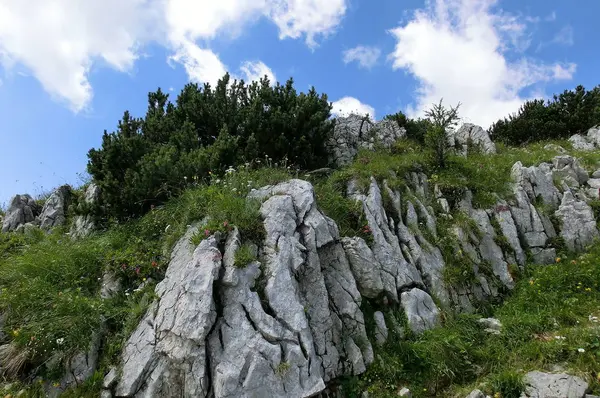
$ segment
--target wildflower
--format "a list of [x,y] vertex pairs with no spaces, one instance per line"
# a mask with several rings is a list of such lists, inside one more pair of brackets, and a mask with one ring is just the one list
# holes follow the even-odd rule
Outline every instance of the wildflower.
[[206,238],[207,237],[210,235],[210,231],[209,229],[205,229],[204,233]]
[[232,188],[232,191],[235,192],[237,191],[237,188],[233,187],[235,188]]
[[62,345],[64,342],[64,338],[58,338],[56,341],[56,342],[58,345]]
[[127,266],[126,265],[124,262],[122,265],[121,263],[121,267],[124,271],[125,270]]
[[152,261],[151,266],[153,267],[157,267],[157,265],[158,265],[156,261]]
[[13,335],[13,336],[17,337],[20,333],[21,332],[17,329],[12,331]]
[[585,351],[585,349],[581,348],[579,348],[576,350],[580,353],[584,353]]
[[221,183],[221,181],[222,180],[218,179],[214,182],[217,184]]
[[536,282],[532,279],[530,279],[529,284],[532,285]]
[[564,340],[567,338],[563,336],[555,336],[555,339],[558,340]]
[[223,224],[224,227],[227,227],[228,226],[228,222],[226,221],[224,221]]
[[592,289],[588,287],[589,288],[585,288],[585,291],[590,292],[591,292]]
[[575,265],[576,264],[576,260],[572,260],[571,263],[571,264]]
[[128,296],[131,294],[128,292],[126,292],[125,295]]
[[142,280],[144,283],[146,280],[145,276]]
[[138,276],[140,273],[140,268],[138,267],[136,267],[135,271]]
[[59,387],[60,385],[60,383],[56,382],[54,383],[53,384],[54,387]]
[[558,256],[555,261],[557,262],[555,263],[559,263],[561,260],[560,256],[559,258]]

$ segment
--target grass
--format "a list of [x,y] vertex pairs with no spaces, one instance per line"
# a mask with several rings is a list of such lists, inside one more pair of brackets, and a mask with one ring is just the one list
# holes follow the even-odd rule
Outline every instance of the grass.
[[[126,223],[108,222],[108,228],[82,240],[73,240],[66,234],[67,228],[57,228],[50,234],[36,231],[26,234],[0,233],[0,312],[7,314],[3,329],[9,338],[5,345],[0,346],[0,360],[6,376],[29,383],[36,377],[55,382],[63,373],[45,366],[50,360],[65,359],[77,352],[87,349],[93,333],[105,322],[106,334],[100,355],[98,374],[102,375],[110,365],[117,364],[124,343],[137,325],[154,298],[154,285],[164,277],[171,249],[189,225],[210,215],[212,219],[207,226],[212,231],[237,226],[246,241],[261,240],[264,233],[259,211],[260,203],[245,200],[245,196],[252,189],[289,179],[293,174],[286,168],[264,167],[258,170],[242,167],[219,179],[214,177],[210,184],[199,184],[163,206],[155,208],[143,217]],[[99,296],[103,272],[108,269],[122,280],[123,291],[111,299],[103,300]],[[101,383],[98,375],[72,392],[73,396],[97,396]],[[236,259],[240,263],[252,258],[247,246],[243,246]],[[28,395],[42,394],[30,385]]]
[[530,266],[506,302],[492,309],[493,315],[503,323],[502,335],[488,335],[477,322],[477,315],[447,315],[444,327],[429,331],[420,336],[410,336],[405,340],[390,339],[384,347],[377,349],[375,362],[363,376],[346,381],[344,394],[350,397],[356,397],[365,390],[378,397],[393,397],[401,386],[408,386],[416,397],[443,396],[463,396],[476,387],[489,394],[504,397],[518,397],[522,387],[522,377],[529,370],[549,370],[555,363],[563,366],[568,372],[582,376],[589,382],[593,392],[600,393],[600,381],[598,371],[600,364],[600,325],[592,319],[600,313],[600,247],[596,246],[587,254],[549,266]]
[[249,264],[257,260],[256,248],[250,244],[244,243],[236,252],[234,258],[234,266],[238,268],[245,268]]

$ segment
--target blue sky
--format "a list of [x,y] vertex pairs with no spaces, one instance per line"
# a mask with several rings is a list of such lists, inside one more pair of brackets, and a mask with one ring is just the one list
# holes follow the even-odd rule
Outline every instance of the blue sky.
[[235,76],[251,79],[266,73],[282,82],[293,76],[298,90],[305,91],[312,85],[329,96],[337,113],[356,111],[372,113],[377,119],[401,109],[414,117],[443,96],[447,103],[461,102],[464,120],[485,126],[515,110],[528,98],[547,96],[582,84],[589,88],[599,84],[600,57],[596,51],[600,28],[596,20],[600,12],[598,0],[577,0],[577,6],[563,0],[434,0],[243,0],[86,0],[0,0],[0,204],[17,193],[39,194],[63,183],[79,184],[78,174],[85,172],[88,149],[99,146],[104,129],[114,130],[125,109],[140,117],[145,111],[147,93],[159,87],[175,96],[188,81],[215,81],[226,69]]

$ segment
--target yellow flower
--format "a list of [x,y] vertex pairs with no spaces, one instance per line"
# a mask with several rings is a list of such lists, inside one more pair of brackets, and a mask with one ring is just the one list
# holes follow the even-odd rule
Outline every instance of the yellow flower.
[[19,335],[19,333],[20,333],[18,329],[17,330],[13,330],[13,336],[15,336],[15,337]]
[[576,260],[572,260],[571,263],[571,264],[575,265],[576,264]]
[[533,285],[535,282],[532,278],[529,282],[530,285]]
[[561,260],[561,258],[559,257],[556,258],[556,263],[559,263]]

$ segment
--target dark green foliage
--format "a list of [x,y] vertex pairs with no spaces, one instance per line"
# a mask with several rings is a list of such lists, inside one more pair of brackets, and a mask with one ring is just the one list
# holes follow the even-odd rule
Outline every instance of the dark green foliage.
[[525,389],[525,383],[523,379],[523,375],[512,371],[504,371],[495,377],[492,381],[492,388],[494,392],[499,393],[501,397],[506,398],[520,398]]
[[179,194],[191,183],[206,178],[210,171],[220,175],[226,168],[248,162],[260,156],[274,162],[288,161],[299,167],[307,169],[326,166],[327,160],[324,144],[333,127],[333,121],[329,119],[331,107],[326,95],[319,95],[313,88],[307,93],[297,93],[290,78],[285,85],[272,86],[266,78],[248,85],[242,81],[231,81],[228,74],[213,88],[206,83],[203,88],[195,84],[187,84],[174,103],[168,102],[168,95],[159,90],[148,95],[148,109],[144,119],[135,119],[126,111],[115,133],[104,133],[101,149],[90,149],[88,168],[89,172],[102,191],[102,203],[105,214],[120,219],[139,215]]
[[583,133],[592,127],[600,123],[600,85],[589,91],[580,85],[574,91],[566,90],[561,95],[554,95],[553,99],[546,102],[542,100],[534,100],[525,102],[521,107],[518,112],[493,124],[490,130],[493,139],[509,144],[518,145],[541,140],[568,138],[574,134]]
[[400,111],[392,115],[388,115],[384,118],[393,120],[397,122],[399,126],[406,129],[406,135],[408,139],[414,140],[422,144],[425,142],[425,135],[427,131],[431,126],[431,122],[429,120],[420,118],[414,119],[409,118]]

